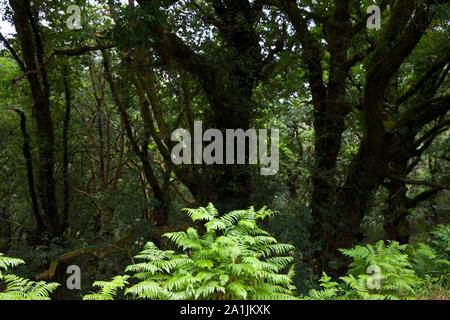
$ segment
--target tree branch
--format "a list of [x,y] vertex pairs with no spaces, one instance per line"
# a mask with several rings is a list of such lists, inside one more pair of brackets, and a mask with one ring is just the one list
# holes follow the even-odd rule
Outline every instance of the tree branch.
[[396,127],[402,127],[406,128],[421,127],[440,116],[444,115],[450,108],[450,95],[440,97],[427,101],[412,108],[405,113],[397,122]]
[[414,95],[422,88],[423,88],[424,83],[445,66],[447,62],[441,62],[431,67],[409,90],[408,90],[395,101],[395,105],[399,106],[400,105],[406,101]]
[[397,180],[398,181],[408,185],[409,185],[428,186],[442,189],[449,190],[450,190],[450,185],[436,182],[430,181],[426,181],[408,180]]
[[408,198],[406,202],[406,206],[408,210],[415,207],[421,202],[425,201],[439,193],[442,189],[443,188],[438,188],[436,187],[423,192],[417,195],[413,198]]
[[12,80],[14,84],[31,74],[36,74],[38,73],[54,60],[56,56],[79,56],[91,51],[95,51],[113,48],[115,46],[110,44],[104,44],[106,45],[89,46],[78,48],[63,50],[54,50],[50,57],[45,61],[38,66],[36,70],[30,70]]
[[0,32],[0,39],[4,44],[5,46],[19,65],[22,71],[25,72],[27,71],[26,67],[24,63],[17,54],[13,47],[11,46],[9,42]]
[[447,130],[446,126],[447,127],[450,126],[450,119],[449,119],[436,126],[432,129],[425,133],[423,137],[418,140],[415,144],[415,148],[421,147],[420,146],[420,145],[429,139],[433,139],[438,135]]

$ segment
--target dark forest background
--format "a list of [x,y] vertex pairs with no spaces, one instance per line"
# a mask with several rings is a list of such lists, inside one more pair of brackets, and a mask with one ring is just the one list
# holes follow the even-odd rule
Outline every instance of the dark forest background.
[[[75,264],[83,269],[83,294],[89,291],[94,280],[107,280],[122,271],[149,240],[163,248],[170,247],[162,234],[198,226],[181,209],[214,205],[221,214],[238,209],[267,207],[279,213],[261,223],[277,240],[294,245],[295,285],[299,294],[314,289],[324,271],[334,279],[346,273],[349,262],[337,249],[391,240],[404,244],[426,243],[438,225],[448,226],[450,214],[449,68],[449,3],[443,0],[400,0],[388,1],[198,0],[76,1],[11,0],[0,2],[1,19],[13,25],[16,32],[0,35],[0,251],[8,256],[20,257],[28,263],[17,270],[24,277],[65,283],[67,266]],[[196,120],[203,121],[204,129],[280,129],[280,171],[275,176],[261,176],[258,165],[173,165],[171,133],[180,127],[192,131]],[[367,6],[377,4],[381,10],[381,30],[367,28]],[[70,29],[67,24],[73,13],[66,12],[70,4],[81,7],[81,28]],[[55,292],[55,299],[80,298],[80,293],[62,287]]]

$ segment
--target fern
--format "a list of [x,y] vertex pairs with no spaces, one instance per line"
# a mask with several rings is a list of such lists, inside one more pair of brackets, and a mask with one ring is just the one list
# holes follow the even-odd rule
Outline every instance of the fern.
[[[190,209],[185,210],[193,221],[203,221],[206,231],[202,236],[194,227],[182,232],[167,233],[163,235],[184,252],[162,251],[150,242],[136,258],[142,262],[127,267],[125,272],[131,273],[138,282],[124,291],[136,299],[186,300],[195,299],[249,299],[253,300],[286,299],[294,299],[292,282],[293,276],[292,257],[286,255],[294,247],[286,244],[280,244],[266,232],[258,227],[257,221],[271,215],[271,211],[264,208],[258,212],[253,209],[233,211],[221,217],[213,205],[209,204],[206,208]],[[105,296],[101,292],[84,298]],[[103,288],[107,285],[103,283]]]
[[450,225],[439,225],[431,233],[431,237],[427,244],[421,243],[415,246],[411,246],[412,264],[414,269],[419,276],[425,280],[424,288],[422,294],[424,296],[430,296],[443,295],[447,297],[449,296],[450,286]]
[[340,284],[336,282],[331,281],[331,277],[330,277],[324,272],[320,281],[320,286],[324,288],[321,290],[316,290],[314,289],[310,291],[309,296],[304,299],[306,300],[333,300],[344,299],[340,295],[343,290]]
[[[385,300],[412,299],[423,281],[417,276],[405,251],[408,247],[395,242],[391,242],[386,245],[382,240],[375,245],[357,246],[352,249],[340,249],[341,253],[353,259],[348,274],[340,278],[341,283],[333,282],[325,273],[321,280],[321,285],[324,289],[319,291],[317,290],[312,290],[306,299],[330,300]],[[375,274],[368,274],[371,266],[380,273]]]
[[[415,293],[415,289],[423,282],[417,276],[411,265],[408,255],[404,253],[408,245],[401,245],[397,242],[390,242],[387,246],[382,240],[375,245],[358,246],[353,249],[347,250],[343,249],[339,250],[345,255],[355,260],[350,265],[349,276],[343,277],[344,282],[352,288],[358,296],[364,299],[402,299],[411,298]],[[380,288],[370,289],[367,284],[373,276],[365,273],[370,266],[379,267],[380,275],[379,273]]]
[[0,280],[4,279],[3,278],[2,269],[5,271],[9,270],[8,269],[8,267],[13,267],[13,268],[25,263],[23,260],[15,258],[5,257],[3,253],[0,253]]
[[43,281],[36,282],[22,278],[12,274],[2,274],[2,268],[6,273],[9,267],[13,268],[25,263],[23,260],[19,259],[6,257],[0,252],[0,285],[6,288],[0,294],[0,300],[50,300],[49,295],[60,285],[56,283],[47,283]]
[[129,276],[118,276],[111,279],[113,280],[108,282],[98,281],[94,282],[93,287],[97,287],[101,290],[97,293],[90,294],[83,297],[83,300],[113,300],[115,295],[117,294],[117,291],[123,288],[128,284],[127,279],[128,281]]

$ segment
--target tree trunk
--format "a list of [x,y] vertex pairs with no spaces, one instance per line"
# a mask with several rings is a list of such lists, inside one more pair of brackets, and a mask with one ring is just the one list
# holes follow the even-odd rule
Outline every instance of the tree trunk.
[[[35,72],[31,72],[27,74],[27,78],[30,85],[33,99],[33,114],[35,119],[37,132],[38,166],[38,195],[46,218],[47,226],[47,231],[54,236],[60,236],[62,232],[60,223],[58,213],[54,175],[54,147],[55,143],[54,138],[53,123],[50,111],[50,104],[49,93],[50,89],[46,73],[43,67],[39,73]],[[23,57],[27,71],[37,70],[37,63],[42,63],[43,59],[43,49],[38,28],[31,11],[29,1],[23,1],[11,0],[10,4],[14,12],[14,22],[22,50]]]

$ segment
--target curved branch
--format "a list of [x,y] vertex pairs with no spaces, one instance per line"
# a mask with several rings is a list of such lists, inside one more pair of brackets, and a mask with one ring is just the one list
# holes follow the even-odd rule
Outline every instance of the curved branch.
[[27,71],[23,74],[13,79],[12,81],[14,84],[31,74],[37,74],[42,70],[55,59],[56,56],[77,56],[85,54],[86,52],[95,51],[113,48],[115,46],[110,44],[106,44],[104,45],[92,46],[88,46],[79,48],[63,50],[54,50],[50,57],[45,61],[38,66],[37,69]]
[[107,256],[118,251],[122,251],[127,252],[128,255],[131,256],[130,252],[123,248],[125,244],[131,241],[134,237],[134,232],[129,232],[122,238],[115,242],[106,246],[102,251],[97,251],[93,249],[89,248],[82,248],[66,253],[51,261],[49,269],[45,271],[36,277],[36,280],[41,280],[45,279],[50,281],[54,279],[58,265],[62,263],[72,261],[76,258],[80,256],[87,255],[91,255],[99,259],[103,259]]
[[416,206],[420,203],[427,200],[432,197],[439,193],[439,192],[443,190],[442,188],[433,188],[419,194],[413,198],[411,199],[412,198],[407,199],[406,204],[406,208],[409,209],[413,208]]
[[12,55],[20,67],[23,72],[26,72],[26,68],[24,63],[17,54],[13,47],[12,47],[7,39],[3,36],[1,32],[0,33],[0,39],[4,44],[5,46]]
[[448,190],[450,190],[450,185],[436,182],[430,181],[425,181],[407,180],[400,180],[398,181],[408,185],[430,186],[433,187]]
[[450,125],[450,119],[449,119],[434,127],[434,128],[430,130],[421,137],[415,144],[415,148],[421,147],[420,146],[420,145],[430,139],[434,139],[437,136],[447,130]]
[[408,110],[397,122],[397,127],[403,127],[408,128],[417,127],[421,127],[432,121],[437,118],[445,114],[450,108],[450,95],[447,95],[429,100],[414,107]]

